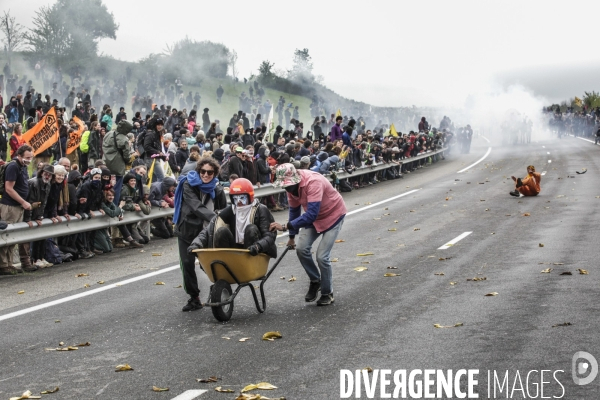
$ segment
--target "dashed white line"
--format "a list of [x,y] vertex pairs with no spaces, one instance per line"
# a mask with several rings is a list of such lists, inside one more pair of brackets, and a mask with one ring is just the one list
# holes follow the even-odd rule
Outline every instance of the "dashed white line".
[[550,155],[550,152],[547,152],[548,155]]
[[489,147],[485,155],[480,159],[474,163],[467,167],[457,172],[457,173],[461,173],[469,169],[483,161],[490,153],[492,149],[492,147]]
[[541,175],[544,176],[547,172],[548,171],[542,171]]
[[548,160],[548,163],[551,163],[552,161],[553,160]]
[[587,139],[579,137],[576,137],[581,140],[588,141],[588,142],[596,144],[595,141],[594,141]]
[[207,390],[202,390],[196,389],[198,390],[188,390],[172,399],[173,400],[191,400],[195,399],[202,394],[207,392]]
[[438,250],[442,250],[447,249],[451,247],[459,241],[473,233],[471,232],[464,232],[464,233],[453,239],[442,246],[438,248]]

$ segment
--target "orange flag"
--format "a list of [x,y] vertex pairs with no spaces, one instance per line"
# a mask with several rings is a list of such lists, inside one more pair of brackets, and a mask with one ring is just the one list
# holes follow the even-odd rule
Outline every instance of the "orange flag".
[[49,112],[45,115],[42,118],[34,127],[23,134],[22,139],[32,147],[34,155],[37,155],[45,150],[58,141],[59,137],[59,129],[58,118],[57,120],[55,109],[51,108]]
[[66,154],[70,154],[78,148],[81,142],[82,135],[84,131],[85,127],[84,123],[77,116],[73,116],[73,120],[78,126],[77,131],[71,132],[67,143],[67,147]]

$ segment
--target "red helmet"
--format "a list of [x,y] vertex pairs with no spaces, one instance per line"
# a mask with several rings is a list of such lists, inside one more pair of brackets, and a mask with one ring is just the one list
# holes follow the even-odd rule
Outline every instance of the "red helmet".
[[230,196],[242,194],[247,194],[249,197],[249,201],[251,204],[254,200],[254,188],[251,182],[244,178],[238,178],[233,181],[230,185],[229,190],[229,194]]

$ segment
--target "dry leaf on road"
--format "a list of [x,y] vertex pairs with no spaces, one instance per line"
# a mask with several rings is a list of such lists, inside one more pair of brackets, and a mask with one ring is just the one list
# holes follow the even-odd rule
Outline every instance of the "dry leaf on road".
[[387,230],[389,231],[397,231],[397,228],[391,228],[389,229]]
[[572,272],[568,271],[567,271],[560,273],[560,275],[572,275]]
[[346,241],[342,239],[338,239],[334,241],[336,242],[334,243],[341,243]]
[[468,278],[467,281],[484,281],[488,279],[485,277],[475,277],[473,278]]
[[357,256],[361,257],[366,256],[370,256],[375,254],[371,252],[367,252],[365,253],[358,253]]
[[100,284],[104,284],[106,282],[104,281],[99,281],[96,283]]
[[384,277],[391,277],[400,276],[400,274],[392,273],[386,273],[385,272]]
[[212,383],[216,382],[221,378],[219,378],[215,376],[212,376],[206,379],[198,378],[197,377],[197,382],[204,383]]
[[523,216],[526,217],[530,216],[530,213],[524,213]]
[[267,382],[260,382],[256,384],[252,384],[248,385],[241,390],[242,393],[252,390],[258,389],[263,390],[270,390],[277,389],[277,387]]
[[152,391],[157,392],[162,392],[169,391],[169,390],[168,386],[167,388],[162,388],[155,386],[153,386],[152,389]]
[[549,268],[542,270],[541,273],[549,273],[554,269],[552,268]]
[[165,285],[165,283],[161,281],[159,281],[154,284],[156,285]]
[[250,339],[249,337],[246,337],[239,339],[239,342],[244,342]]
[[31,391],[27,390],[21,396],[17,397],[11,397],[10,400],[16,400],[35,399],[41,399],[41,396],[34,396]]
[[569,322],[563,322],[565,323],[556,324],[551,327],[554,327],[569,326],[573,325]]
[[361,272],[368,270],[368,268],[366,267],[361,267],[363,266],[354,268],[354,271]]
[[21,290],[16,293],[18,294],[23,294],[26,292],[23,290]]
[[220,386],[215,388],[215,391],[223,393],[234,393],[234,390],[230,389],[225,389]]
[[544,247],[544,244],[543,243],[539,243],[539,247]]
[[497,296],[498,294],[498,292],[493,292],[485,294],[485,296],[489,296],[487,297],[493,296]]
[[440,276],[444,276],[445,275],[444,272],[436,272],[438,273],[434,273],[434,275]]
[[580,273],[578,274],[584,275],[588,275],[588,271],[584,269],[578,269],[576,270]]
[[85,277],[90,275],[86,273],[79,273],[81,274],[77,274],[76,277]]
[[280,332],[278,331],[268,331],[270,332],[266,332],[262,337],[262,340],[266,340],[273,341],[273,340],[282,338],[282,336]]
[[133,368],[128,364],[120,364],[122,365],[117,365],[115,369],[116,372],[127,371],[133,371]]
[[40,394],[51,394],[56,392],[59,391],[59,387],[55,387],[54,389],[46,390],[41,392]]
[[434,324],[434,328],[450,328],[459,327],[463,326],[463,323],[456,323],[456,324],[448,326],[444,326],[440,324]]
[[414,228],[413,231],[418,231],[421,229],[419,228]]
[[288,281],[288,282],[292,282],[297,280],[297,278],[292,275],[292,276]]
[[398,269],[398,267],[390,266],[388,266],[387,269]]

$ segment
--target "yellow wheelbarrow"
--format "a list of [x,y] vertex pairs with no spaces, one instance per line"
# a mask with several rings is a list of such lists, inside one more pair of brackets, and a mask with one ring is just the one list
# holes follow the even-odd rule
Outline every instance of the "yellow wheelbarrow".
[[[262,253],[252,257],[248,250],[227,248],[213,249],[198,249],[194,251],[204,272],[212,283],[207,303],[203,305],[211,307],[214,317],[219,321],[224,322],[230,320],[233,312],[234,300],[241,288],[248,286],[251,290],[258,312],[263,313],[266,308],[266,300],[264,294],[264,284],[290,248],[286,248],[269,270],[268,266],[270,257]],[[252,281],[261,281],[260,288],[261,303],[260,304]],[[236,291],[232,291],[231,284],[238,284]]]

